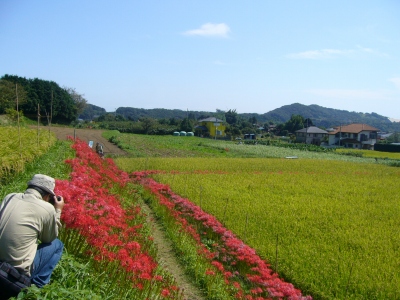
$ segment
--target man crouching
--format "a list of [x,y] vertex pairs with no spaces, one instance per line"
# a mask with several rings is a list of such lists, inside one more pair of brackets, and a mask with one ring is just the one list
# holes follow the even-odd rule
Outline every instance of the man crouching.
[[49,283],[52,272],[62,256],[63,244],[57,237],[61,225],[60,220],[61,212],[64,206],[64,199],[60,196],[56,196],[54,192],[55,184],[54,178],[37,173],[28,183],[28,187],[24,193],[13,193],[6,196],[0,206],[0,299],[7,299],[18,294],[18,286],[22,288],[34,284],[40,288]]

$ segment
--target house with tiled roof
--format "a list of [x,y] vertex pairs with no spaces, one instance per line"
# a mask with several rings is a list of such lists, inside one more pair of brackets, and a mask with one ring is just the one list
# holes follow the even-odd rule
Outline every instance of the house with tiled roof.
[[374,145],[377,141],[379,129],[373,127],[366,124],[349,124],[351,125],[346,125],[335,127],[329,130],[328,131],[328,144],[331,146],[342,146],[346,148],[365,149],[369,149],[373,151]]
[[221,138],[226,136],[225,129],[226,131],[226,126],[224,123],[224,121],[215,117],[210,117],[205,119],[199,120],[199,124],[195,127],[195,131],[199,133],[202,136],[208,136],[216,138]]
[[309,144],[320,145],[322,141],[326,139],[328,135],[328,132],[315,126],[310,126],[306,128],[305,128],[295,131],[296,138],[296,142]]

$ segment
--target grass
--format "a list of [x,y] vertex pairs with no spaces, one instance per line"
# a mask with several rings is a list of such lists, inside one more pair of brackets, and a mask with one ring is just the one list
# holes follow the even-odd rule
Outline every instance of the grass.
[[[129,135],[116,132],[107,132],[108,137],[117,136],[121,148],[127,147],[133,159],[117,158],[117,162],[129,170],[160,169],[181,171],[174,174],[157,175],[158,180],[170,183],[173,189],[213,214],[249,244],[253,246],[297,286],[304,288],[304,293],[313,292],[316,299],[356,299],[361,297],[371,299],[396,298],[399,275],[397,254],[400,244],[395,230],[399,225],[398,211],[393,207],[399,207],[398,184],[399,169],[377,165],[374,158],[356,157],[332,154],[309,153],[276,147],[256,145],[252,146],[238,145],[233,142],[218,141],[193,137],[164,137]],[[113,299],[112,293],[106,292],[110,288],[97,285],[98,280],[107,276],[86,260],[82,260],[67,253],[55,270],[52,284],[41,290],[29,289],[20,299],[78,298],[83,299]],[[18,174],[8,185],[0,186],[1,200],[7,193],[25,190],[27,181],[36,173],[44,173],[60,179],[67,178],[70,170],[62,161],[74,155],[67,142],[57,142],[47,153],[27,166],[24,173]],[[297,160],[282,159],[288,156],[298,156]],[[333,243],[329,238],[332,232],[336,238]],[[207,174],[193,172],[203,169]],[[325,286],[325,290],[320,289],[321,283]],[[382,192],[382,186],[389,186]],[[182,246],[189,247],[189,241]],[[188,250],[189,257],[194,250]],[[190,267],[196,266],[196,260]],[[339,272],[339,277],[332,277]],[[264,159],[273,157],[281,159]],[[260,233],[259,228],[266,229]],[[191,272],[196,273],[196,267]]]
[[231,154],[228,150],[215,147],[215,142],[209,143],[209,139],[201,139],[197,137],[181,136],[160,136],[148,135],[126,134],[122,134],[117,131],[107,131],[103,133],[104,137],[111,140],[120,147],[129,152],[132,157],[198,157],[233,156],[236,154]]
[[[103,287],[97,285],[100,276],[105,276],[100,273],[96,272],[88,261],[82,260],[66,252],[57,266],[52,277],[52,284],[45,286],[42,290],[35,287],[30,288],[19,294],[18,299],[74,299],[109,299],[106,293],[102,292]],[[70,143],[58,141],[44,154],[37,158],[32,162],[27,164],[24,172],[17,173],[11,181],[7,184],[0,186],[0,198],[2,199],[8,194],[14,192],[23,192],[26,188],[26,183],[31,179],[34,174],[40,173],[45,174],[58,179],[67,179],[71,169],[64,163],[65,159],[72,158],[75,154],[70,147]]]
[[[103,132],[103,136],[110,140],[124,150],[128,152],[130,157],[224,157],[231,158],[235,157],[246,158],[278,158],[295,157],[299,159],[338,160],[350,162],[383,164],[396,167],[400,166],[398,154],[394,155],[391,153],[372,151],[366,151],[367,155],[339,155],[346,154],[350,149],[341,150],[337,152],[328,152],[328,153],[308,151],[283,147],[257,144],[253,145],[239,144],[234,141],[215,140],[206,138],[179,136],[159,136],[149,135],[123,134],[115,130]],[[386,159],[376,159],[376,157],[382,157],[383,154]]]
[[55,178],[64,179],[68,178],[70,170],[70,168],[64,164],[65,159],[73,157],[74,153],[70,148],[70,143],[66,142],[57,141],[46,153],[36,158],[30,163],[26,164],[24,171],[16,174],[9,180],[8,184],[0,185],[0,198],[2,199],[9,193],[18,191],[23,192],[26,188],[26,183],[31,179],[34,174],[41,173]]
[[[127,272],[122,267],[126,261],[119,262],[105,259],[99,260],[100,256],[105,255],[106,251],[97,257],[93,257],[97,250],[80,234],[75,230],[67,227],[61,229],[59,237],[64,243],[66,253],[56,268],[50,284],[39,290],[34,286],[19,294],[17,299],[144,299],[148,297],[152,299],[162,299],[162,294],[169,293],[176,299],[181,299],[180,291],[171,286],[172,292],[165,287],[173,283],[174,279],[161,267],[154,271],[154,277],[151,282],[148,277],[142,278],[147,280],[141,287],[134,285],[130,278],[138,276],[139,272]],[[23,192],[26,188],[26,183],[35,173],[43,173],[51,176],[59,180],[68,179],[72,169],[63,162],[68,158],[73,157],[75,153],[70,147],[70,142],[57,142],[46,154],[39,157],[33,162],[28,164],[25,171],[16,175],[14,179],[6,185],[2,186],[0,191],[2,197],[11,192]],[[141,257],[144,261],[137,264],[136,268],[140,269],[141,265],[146,269],[145,262],[149,260],[145,253],[154,252],[155,247],[150,237],[140,239],[140,235],[145,232],[150,234],[150,228],[145,224],[144,219],[137,215],[129,222],[130,230],[130,237],[137,240],[137,244],[143,253]],[[124,188],[111,182],[107,187],[110,199],[118,194],[125,211],[133,214],[137,212],[136,208],[139,196],[134,194],[136,188],[128,183]],[[107,164],[109,160],[103,161],[89,149],[86,149],[87,153],[82,156],[89,163],[100,165]],[[68,198],[69,207],[80,196],[69,199],[66,194],[78,187],[72,183],[70,188],[67,180],[63,182],[59,181],[59,188],[65,188],[63,195]],[[93,166],[89,164],[79,171],[74,169],[75,176],[85,172],[93,172]],[[106,198],[107,194],[102,188],[102,191],[97,191],[102,198]],[[108,207],[111,216],[114,211],[118,211],[118,207]],[[116,218],[110,218],[110,224],[117,223]],[[118,228],[112,235],[108,232],[113,238],[117,234]],[[90,159],[91,154],[98,160]],[[89,180],[85,180],[85,184],[90,185]],[[76,167],[81,167],[82,160]],[[91,256],[84,249],[90,250]],[[103,214],[102,207],[98,208]],[[67,213],[65,207],[63,214]],[[89,214],[88,210],[83,216]],[[135,241],[131,246],[137,245]],[[136,252],[131,251],[134,256]]]
[[[395,298],[400,281],[397,252],[400,248],[400,241],[397,233],[400,201],[397,191],[400,187],[398,180],[399,169],[377,164],[375,159],[335,154],[294,152],[300,158],[295,160],[281,159],[264,159],[270,157],[282,158],[289,154],[286,149],[263,146],[247,146],[221,141],[181,137],[164,137],[158,141],[156,137],[145,137],[141,141],[151,140],[151,145],[141,145],[148,150],[143,158],[116,158],[117,165],[130,172],[136,170],[163,170],[167,172],[153,175],[158,181],[169,184],[175,192],[189,199],[215,216],[271,262],[283,276],[307,293],[311,293],[317,299],[382,299]],[[218,152],[214,158],[201,156],[191,157],[184,155],[175,158],[157,157],[158,149],[171,142],[172,148],[189,151],[198,140],[209,148],[222,150],[228,147],[229,154]],[[129,137],[132,141],[137,139],[134,135]]]
[[400,160],[400,153],[394,152],[382,152],[378,151],[351,149],[342,148],[335,150],[339,153],[359,155],[363,157],[373,158],[382,159],[386,159]]
[[14,126],[0,126],[0,183],[4,184],[15,174],[23,171],[27,162],[30,162],[47,151],[51,145],[55,143],[56,139],[53,133],[43,130],[38,130],[28,129],[24,127],[18,128]]

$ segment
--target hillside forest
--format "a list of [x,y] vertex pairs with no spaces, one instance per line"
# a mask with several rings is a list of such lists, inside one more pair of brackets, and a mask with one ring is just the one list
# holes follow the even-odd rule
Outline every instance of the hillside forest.
[[199,120],[210,117],[215,117],[225,122],[227,135],[231,137],[240,136],[244,134],[287,135],[308,126],[316,126],[324,129],[352,123],[363,123],[377,128],[383,132],[400,132],[400,122],[391,122],[387,117],[374,113],[351,112],[323,107],[316,105],[305,105],[298,103],[286,105],[266,113],[240,113],[233,109],[225,111],[218,109],[214,112],[156,108],[150,109],[127,107],[120,107],[113,112],[107,112],[104,108],[88,103],[84,96],[71,87],[61,87],[55,82],[36,78],[32,79],[6,74],[0,78],[0,114],[6,113],[15,117],[18,113],[32,120],[39,120],[44,125],[54,123],[79,127],[88,127],[115,130],[127,133],[132,133],[162,135],[169,135],[176,131],[194,132]]

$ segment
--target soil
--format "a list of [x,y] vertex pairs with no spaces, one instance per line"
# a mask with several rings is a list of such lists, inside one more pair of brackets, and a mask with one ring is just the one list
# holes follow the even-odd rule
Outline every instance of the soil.
[[[155,245],[156,244],[158,256],[157,258],[159,262],[175,279],[178,286],[184,290],[184,297],[188,300],[201,300],[205,299],[197,288],[189,280],[177,260],[170,242],[167,238],[161,226],[156,221],[150,208],[146,204],[142,208],[147,215],[147,219],[151,226]],[[60,127],[51,127],[51,129],[59,140],[66,140],[70,137],[77,138],[86,142],[93,141],[94,145],[98,142],[103,144],[104,153],[113,156],[120,156],[127,155],[127,153],[107,140],[102,135],[103,130],[91,129],[79,129]],[[47,129],[50,127],[41,127]]]
[[173,251],[171,243],[167,238],[162,228],[155,220],[155,218],[150,208],[146,204],[142,208],[147,215],[147,221],[151,224],[152,230],[152,235],[154,239],[154,242],[157,248],[157,252],[158,256],[157,259],[160,265],[170,273],[175,279],[179,287],[183,290],[184,294],[184,298],[188,300],[201,300],[205,299],[202,295],[200,291],[190,282],[180,265]]
[[[62,140],[67,140],[68,137],[77,138],[86,142],[93,141],[93,146],[94,148],[97,142],[102,143],[105,156],[108,154],[110,155],[115,156],[127,155],[127,153],[115,145],[111,143],[106,139],[102,136],[103,130],[93,129],[79,129],[63,127],[51,127],[50,130],[55,133],[57,139]],[[48,130],[50,127],[44,126],[39,128]]]

